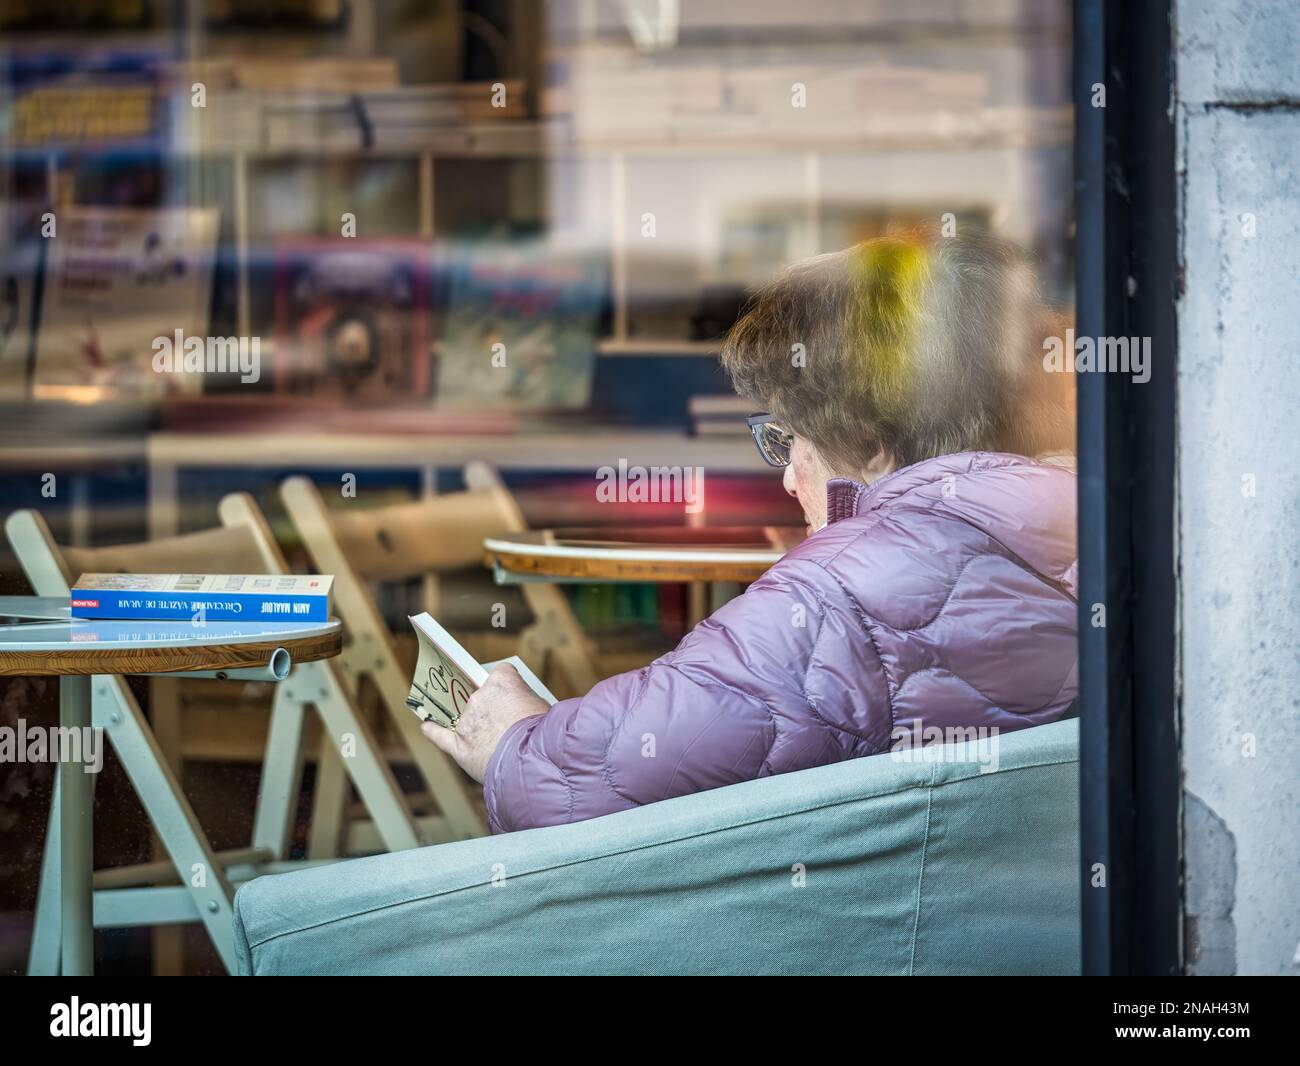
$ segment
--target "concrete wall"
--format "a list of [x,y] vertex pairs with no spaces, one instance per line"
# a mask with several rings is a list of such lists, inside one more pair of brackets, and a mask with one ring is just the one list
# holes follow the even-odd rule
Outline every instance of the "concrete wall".
[[1179,550],[1187,961],[1191,973],[1300,973],[1300,383],[1300,4],[1293,0],[1176,0],[1176,117],[1182,185],[1180,255],[1186,286],[1179,307]]

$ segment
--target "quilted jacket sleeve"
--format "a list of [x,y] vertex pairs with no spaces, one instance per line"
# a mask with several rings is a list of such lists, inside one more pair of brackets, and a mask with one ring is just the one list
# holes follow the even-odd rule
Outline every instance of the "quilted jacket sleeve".
[[546,714],[518,721],[504,734],[486,770],[484,788],[491,829],[499,832],[578,821],[656,801],[847,757],[846,738],[809,712],[807,676],[823,631],[862,627],[848,596],[816,563],[786,557],[746,591],[693,629],[676,649],[642,669],[602,680],[583,697],[559,702]]

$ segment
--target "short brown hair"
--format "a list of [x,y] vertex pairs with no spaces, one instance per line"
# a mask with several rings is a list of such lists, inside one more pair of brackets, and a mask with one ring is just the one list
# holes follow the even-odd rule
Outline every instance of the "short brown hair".
[[756,294],[723,343],[722,360],[738,393],[812,443],[832,471],[852,476],[883,454],[900,467],[934,456],[969,450],[1009,451],[1028,455],[1073,450],[1072,380],[1068,374],[1048,375],[1042,364],[1043,338],[1060,333],[1060,321],[1043,303],[1027,258],[1011,243],[982,233],[945,237],[925,229],[866,241],[848,249],[798,262]]

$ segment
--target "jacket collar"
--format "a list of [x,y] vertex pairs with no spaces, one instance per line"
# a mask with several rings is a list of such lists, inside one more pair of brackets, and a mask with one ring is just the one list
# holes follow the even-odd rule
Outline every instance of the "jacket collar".
[[961,452],[927,459],[890,472],[869,485],[847,478],[831,478],[827,484],[827,526],[843,519],[872,512],[899,496],[930,484],[991,468],[1022,465],[1041,466],[1059,466],[1074,471],[1074,456],[1057,456],[1036,460],[1013,454],[984,452]]
[[982,464],[1000,465],[1031,462],[1023,457],[991,453],[963,452],[931,458],[894,470],[867,485],[849,478],[831,478],[827,484],[827,526],[840,520],[874,511],[889,501],[919,487],[967,472]]
[[940,457],[889,472],[868,485],[848,478],[831,478],[827,484],[827,526],[841,520],[873,511],[889,500],[924,482],[941,479],[949,464],[944,461],[951,457]]
[[827,484],[827,526],[831,525],[845,518],[854,516],[857,512],[859,501],[869,490],[868,486],[850,479],[837,477],[829,480]]

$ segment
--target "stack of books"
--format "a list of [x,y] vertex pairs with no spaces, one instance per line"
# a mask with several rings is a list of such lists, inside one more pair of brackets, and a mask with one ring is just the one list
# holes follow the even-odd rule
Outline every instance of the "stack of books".
[[[520,135],[513,132],[527,116],[524,81],[517,79],[488,82],[350,89],[344,82],[310,88],[294,75],[286,75],[297,91],[252,88],[233,90],[218,108],[210,106],[200,113],[204,144],[212,150],[315,148],[400,147],[452,145],[505,147]],[[525,137],[537,138],[536,130],[524,123]]]
[[333,577],[326,575],[90,574],[81,574],[71,590],[71,614],[72,618],[209,622],[325,622],[330,618],[330,600]]
[[244,90],[268,92],[352,92],[375,91],[395,88],[400,84],[397,61],[389,57],[335,57],[286,59],[282,57],[208,58],[179,64],[172,68],[176,83],[187,93],[194,82],[201,82],[210,93],[217,90]]

